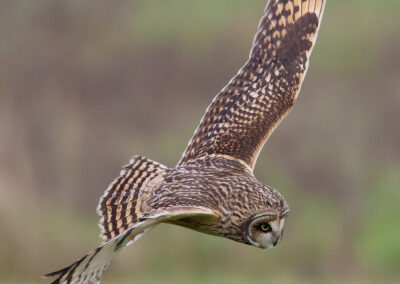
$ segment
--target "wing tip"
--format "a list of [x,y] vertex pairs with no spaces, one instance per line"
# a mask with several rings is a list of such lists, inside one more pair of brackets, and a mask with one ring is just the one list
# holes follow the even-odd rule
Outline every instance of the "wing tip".
[[48,273],[44,275],[43,275],[40,277],[44,279],[48,279],[52,278],[57,277],[54,281],[51,282],[51,284],[56,284],[60,283],[60,278],[69,270],[71,266],[69,266],[64,268],[63,268],[54,272]]

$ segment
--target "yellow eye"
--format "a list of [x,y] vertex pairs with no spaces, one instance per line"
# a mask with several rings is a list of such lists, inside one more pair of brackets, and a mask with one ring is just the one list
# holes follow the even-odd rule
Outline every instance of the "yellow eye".
[[272,228],[268,225],[270,224],[262,224],[261,226],[261,230],[266,232],[270,230]]

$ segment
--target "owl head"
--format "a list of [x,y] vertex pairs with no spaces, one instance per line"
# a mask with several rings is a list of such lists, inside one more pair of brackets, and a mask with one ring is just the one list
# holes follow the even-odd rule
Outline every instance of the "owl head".
[[289,210],[288,208],[281,212],[271,210],[260,213],[250,217],[247,222],[247,227],[245,231],[246,238],[249,243],[257,247],[265,249],[274,247],[278,244],[282,237],[285,223]]

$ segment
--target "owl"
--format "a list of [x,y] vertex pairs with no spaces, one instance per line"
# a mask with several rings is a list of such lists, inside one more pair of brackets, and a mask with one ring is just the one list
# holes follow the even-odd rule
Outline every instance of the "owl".
[[248,60],[239,71],[212,101],[176,167],[170,168],[142,156],[134,156],[108,188],[100,199],[97,211],[101,218],[99,223],[103,244],[66,268],[46,275],[44,277],[57,277],[53,283],[99,283],[104,271],[121,249],[137,240],[159,223],[170,223],[215,236],[223,237],[245,244],[261,248],[273,248],[281,241],[289,207],[283,196],[275,189],[262,183],[254,176],[253,171],[258,156],[264,144],[273,131],[294,105],[308,67],[310,55],[317,36],[326,0],[269,0],[257,31]]

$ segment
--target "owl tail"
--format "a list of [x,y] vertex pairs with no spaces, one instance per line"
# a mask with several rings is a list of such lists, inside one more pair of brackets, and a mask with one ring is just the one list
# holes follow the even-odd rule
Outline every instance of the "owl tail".
[[159,186],[163,181],[162,177],[168,168],[156,162],[141,156],[134,156],[130,161],[130,163],[124,167],[120,174],[120,176],[113,181],[106,190],[100,199],[97,211],[101,218],[99,223],[102,238],[106,241],[111,239],[125,231],[133,225],[137,223],[140,210],[140,193],[151,188]]

